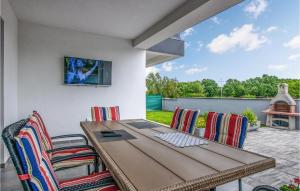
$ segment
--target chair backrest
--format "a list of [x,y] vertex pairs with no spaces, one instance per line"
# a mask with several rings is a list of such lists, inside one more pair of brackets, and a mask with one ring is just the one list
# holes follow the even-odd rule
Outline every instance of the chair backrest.
[[235,147],[242,148],[245,140],[247,131],[248,119],[245,117],[241,115],[235,114],[223,114],[222,119],[219,130],[218,142],[221,143]]
[[59,190],[59,182],[56,174],[50,161],[49,157],[40,140],[39,133],[36,128],[32,126],[30,122],[27,122],[25,126],[20,130],[18,135],[15,136],[16,144],[17,151],[22,164],[23,170],[24,173],[22,177],[28,181],[32,189],[32,190],[51,191],[55,191]]
[[172,120],[170,126],[171,129],[177,129],[179,124],[179,120],[181,113],[183,109],[181,109],[178,107],[177,106],[173,114]]
[[218,141],[219,132],[219,128],[222,120],[223,113],[211,112],[209,112],[207,117],[205,130],[204,134],[204,138],[214,141]]
[[42,140],[45,147],[45,150],[51,150],[53,149],[53,145],[52,142],[51,137],[50,137],[44,122],[41,116],[37,111],[33,111],[33,113],[30,117],[29,119],[31,122],[32,123],[36,123],[40,129],[40,130],[42,134],[42,138],[43,138]]
[[185,109],[181,109],[178,107],[177,107],[174,112],[171,124],[170,123],[170,128],[177,129],[177,130],[185,133],[194,134],[195,128],[199,114],[200,112],[197,110]]
[[209,112],[208,114],[204,136],[206,139],[219,142],[220,143],[228,145],[235,147],[242,148],[245,140],[247,131],[248,119],[245,117],[241,115],[235,114],[229,114],[213,112]]
[[[18,175],[22,175],[25,174],[22,166],[23,166],[22,162],[19,156],[16,146],[16,141],[14,138],[15,136],[19,134],[19,132],[25,125],[27,121],[28,120],[23,119],[8,126],[2,131],[2,137],[5,144],[8,150],[15,168]],[[28,180],[20,180],[24,191],[30,191],[32,190]]]
[[263,185],[259,186],[257,186],[251,191],[280,191],[278,189],[267,185]]
[[120,106],[105,107],[101,107],[95,106],[91,108],[91,111],[92,121],[100,122],[109,120],[114,121],[120,120],[119,107]]

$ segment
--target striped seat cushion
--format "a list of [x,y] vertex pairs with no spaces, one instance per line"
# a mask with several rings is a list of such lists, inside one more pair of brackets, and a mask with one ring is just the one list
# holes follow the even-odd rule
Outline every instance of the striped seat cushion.
[[223,114],[221,113],[213,112],[209,112],[207,117],[205,130],[204,134],[204,138],[214,141],[218,141],[219,132],[220,126],[222,119]]
[[59,190],[59,182],[52,166],[50,160],[38,138],[38,134],[35,129],[30,126],[31,125],[26,123],[25,128],[21,129],[19,133],[15,138],[17,151],[21,160],[22,165],[24,173],[30,175],[28,180],[30,185],[34,191],[46,190],[53,191]]
[[100,107],[94,106],[96,107],[92,107],[91,110],[92,120],[98,122],[100,122],[110,120],[114,121],[119,120],[120,120],[119,107],[120,106],[106,107]]
[[170,128],[175,129],[177,129],[178,128],[179,120],[181,113],[183,109],[181,109],[178,107],[177,106],[173,114],[172,120],[170,126]]
[[48,131],[47,130],[44,122],[40,114],[36,111],[34,111],[30,118],[30,120],[34,121],[38,126],[41,130],[43,134],[43,143],[45,147],[46,150],[50,150],[53,149],[53,146],[51,138],[49,135]]
[[240,115],[234,114],[223,114],[222,120],[220,126],[220,131],[219,135],[218,142],[235,147],[242,148],[243,146],[244,141],[246,137],[247,127],[248,121],[246,117]]
[[92,191],[90,190],[105,191],[115,191],[119,190],[117,186],[115,185],[112,177],[109,171],[101,171],[103,172],[95,173],[90,175],[77,178],[75,178],[63,181],[60,182],[61,191],[74,190],[78,190],[84,188],[88,188],[87,190]]
[[[31,117],[29,118],[28,123],[31,127],[35,129],[39,136],[39,139],[42,144],[43,142],[42,146],[44,146],[44,150],[48,151],[53,149],[53,146],[49,135],[45,127],[42,119],[40,115],[35,111]],[[94,164],[95,160],[95,156],[86,156],[84,157],[76,157],[68,159],[58,162],[52,164],[54,169],[54,170],[58,170],[68,168],[84,165]],[[59,157],[77,154],[88,153],[93,153],[93,150],[88,147],[84,147],[86,148],[68,148],[66,149],[53,152],[49,152],[47,153],[49,157],[51,160],[57,157]]]
[[179,120],[179,124],[177,129],[180,131],[191,134],[195,134],[194,133],[195,128],[199,113],[199,111],[195,110],[185,109],[183,110],[182,111]]
[[183,109],[179,109],[181,108],[177,107],[174,112],[170,128],[179,130],[180,131],[187,133],[194,134],[195,127],[199,113],[199,111],[197,110]]
[[[96,156],[84,156],[86,157],[73,158],[59,162],[53,163],[53,166],[54,170],[58,170],[66,168],[74,167],[83,165],[87,165],[92,164],[95,162]],[[92,148],[86,147],[82,148],[70,148],[62,150],[51,152],[51,159],[54,159],[58,157],[62,157],[77,154],[91,153],[95,152],[91,149]]]

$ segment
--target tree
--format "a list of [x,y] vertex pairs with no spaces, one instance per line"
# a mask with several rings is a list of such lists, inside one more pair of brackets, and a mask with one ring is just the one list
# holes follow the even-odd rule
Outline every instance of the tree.
[[201,97],[205,96],[203,87],[200,81],[194,81],[192,82],[179,82],[178,85],[179,96],[184,97]]
[[208,79],[203,79],[201,83],[202,83],[204,91],[205,96],[207,97],[211,97],[218,96],[219,89],[218,85],[214,80]]
[[295,98],[300,98],[300,79],[281,79],[280,82],[282,83],[286,83],[288,84],[289,92],[290,95]]
[[276,95],[277,93],[277,84],[281,81],[279,81],[278,77],[274,76],[270,76],[266,74],[265,74],[261,77],[251,78],[243,82],[243,84],[245,88],[245,94],[248,95],[253,95],[257,97],[272,97]]
[[279,81],[278,77],[274,76],[270,76],[266,74],[264,74],[261,79],[261,88],[262,92],[261,96],[266,97],[274,97],[277,93],[277,86],[279,82]]
[[147,93],[148,94],[160,94],[161,96],[162,92],[162,85],[163,81],[159,73],[153,74],[155,73],[150,73],[147,77],[146,81]]
[[[212,97],[220,95],[220,88],[216,82],[211,79],[205,79],[201,81],[185,82],[179,82],[175,79],[171,79],[167,77],[163,77],[158,73],[150,73],[147,77],[146,82],[147,90],[147,94],[159,94],[163,96],[172,98],[177,97]],[[264,74],[262,77],[257,77],[248,79],[244,81],[240,81],[236,79],[229,79],[226,83],[223,88],[223,95],[227,97],[240,97],[244,96],[251,97],[274,97],[277,93],[277,85],[280,83],[287,83],[289,86],[289,92],[292,97],[299,98],[300,96],[300,79],[279,79],[278,77]]]
[[242,83],[242,82],[239,81],[235,79],[230,79],[226,81],[226,83],[223,88],[223,95],[229,97],[233,96],[234,97],[243,97],[241,96],[245,95],[245,89]]
[[159,73],[153,74],[155,73],[150,73],[147,77],[146,81],[147,93],[148,94],[158,94],[163,96],[164,97],[168,97],[173,98],[178,96],[177,87],[177,80],[175,79],[169,79],[168,77],[164,77],[162,78]]
[[175,79],[170,79],[166,77],[165,76],[163,80],[163,84],[162,95],[163,97],[174,98],[178,97],[177,84],[177,80]]

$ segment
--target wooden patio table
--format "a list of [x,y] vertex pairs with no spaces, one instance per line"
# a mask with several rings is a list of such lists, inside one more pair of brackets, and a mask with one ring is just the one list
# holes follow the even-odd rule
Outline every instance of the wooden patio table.
[[[138,120],[123,120],[115,122],[110,121],[104,122],[81,122],[80,125],[90,140],[106,166],[111,172],[121,190],[139,190],[143,191],[156,190],[183,190],[187,191],[194,190],[207,190],[234,180],[275,167],[275,159],[251,152],[238,149],[214,142],[209,141],[208,144],[181,148],[182,147],[176,147],[154,136],[155,133],[175,132],[176,131],[160,124],[155,124],[156,128],[137,128],[129,124],[133,122],[142,122],[146,120],[136,119]],[[104,138],[99,138],[99,131],[106,131],[108,130],[123,130],[135,138],[132,139],[120,140],[104,141]]]

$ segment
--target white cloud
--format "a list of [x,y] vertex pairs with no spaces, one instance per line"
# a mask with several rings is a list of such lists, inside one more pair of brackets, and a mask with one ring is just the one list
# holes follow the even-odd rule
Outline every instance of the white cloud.
[[205,72],[203,71],[207,71],[208,68],[206,67],[194,67],[190,68],[186,70],[185,71],[186,74],[191,75],[198,73]]
[[171,72],[173,69],[174,62],[166,62],[162,64],[162,69],[167,72]]
[[221,23],[218,17],[214,16],[216,17],[212,17],[211,19],[213,23],[214,21],[214,23],[219,25]]
[[191,43],[186,41],[184,43],[185,50],[186,49],[191,46]]
[[267,31],[265,32],[272,32],[278,30],[278,27],[276,26],[271,26],[265,30]]
[[181,33],[181,36],[184,40],[184,38],[193,34],[194,30],[192,27],[185,30],[185,31]]
[[292,49],[300,48],[300,35],[296,35],[296,36],[291,39],[291,40],[284,44],[284,46]]
[[292,54],[294,55],[290,55],[288,58],[288,60],[294,61],[298,61],[299,60],[300,62],[300,54]]
[[176,70],[185,68],[185,66],[186,65],[182,64],[178,66],[173,67],[176,69]]
[[233,31],[228,34],[222,34],[213,39],[207,46],[211,52],[220,54],[238,47],[243,49],[246,51],[251,51],[261,47],[263,44],[267,42],[267,38],[261,34],[255,31],[253,25],[251,24],[245,24],[239,28],[238,27],[233,29]]
[[197,51],[201,51],[202,47],[203,49],[204,43],[202,41],[198,41],[197,44],[196,52]]
[[250,3],[245,7],[244,11],[252,15],[253,15],[254,18],[256,18],[262,13],[265,11],[268,5],[267,0],[252,0],[254,1],[250,1],[252,2]]
[[149,75],[150,73],[154,73],[155,74],[159,72],[159,69],[154,66],[152,67],[150,67],[146,68],[146,74]]
[[271,70],[281,71],[286,69],[286,65],[281,64],[277,65],[270,64],[269,66],[268,64],[268,68]]

